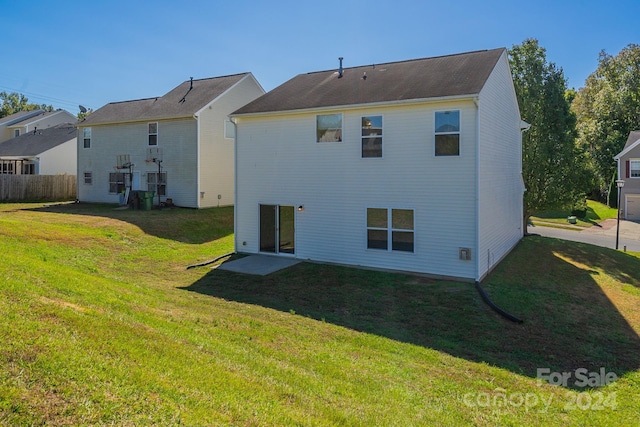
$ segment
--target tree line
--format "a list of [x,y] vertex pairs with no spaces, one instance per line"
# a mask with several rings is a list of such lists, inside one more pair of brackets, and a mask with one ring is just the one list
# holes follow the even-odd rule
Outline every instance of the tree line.
[[612,204],[616,202],[617,197],[610,197],[618,188],[614,185],[617,171],[614,156],[623,150],[629,131],[640,129],[640,45],[630,44],[615,56],[602,51],[599,56],[598,67],[587,79],[584,86],[578,90],[568,88],[562,68],[546,59],[546,50],[534,39],[526,39],[522,44],[513,46],[508,52],[513,79],[522,119],[532,126],[523,133],[523,178],[526,188],[524,199],[524,226],[532,214],[546,209],[584,209],[587,197]]
[[54,111],[54,107],[51,105],[29,103],[28,98],[22,94],[13,92],[9,93],[4,91],[0,93],[0,118],[23,111],[30,111],[40,109],[47,112]]

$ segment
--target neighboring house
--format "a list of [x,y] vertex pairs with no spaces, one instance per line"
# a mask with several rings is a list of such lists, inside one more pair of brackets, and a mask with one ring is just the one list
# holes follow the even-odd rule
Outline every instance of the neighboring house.
[[621,192],[621,215],[624,219],[636,221],[640,221],[640,131],[632,131],[629,135],[623,151],[613,158],[618,162],[618,179],[624,180],[624,186]]
[[37,175],[51,175],[64,174],[75,175],[77,168],[76,145],[77,131],[73,123],[63,123],[40,130],[38,129],[11,139],[0,144],[0,174]]
[[77,118],[65,110],[58,110],[50,112],[45,112],[42,110],[34,110],[19,113],[0,119],[0,142],[37,130],[42,130],[59,124],[76,122]]
[[78,196],[80,201],[118,203],[120,194],[126,189],[156,191],[161,200],[171,199],[176,206],[198,208],[228,205],[234,204],[234,128],[228,117],[229,113],[262,95],[264,91],[250,72],[236,75],[185,81],[162,97],[110,103],[91,113],[85,120],[78,123]]
[[20,132],[13,129],[10,130],[8,127],[13,125],[21,121],[40,114],[44,112],[43,110],[34,110],[30,111],[23,111],[16,113],[0,118],[0,143],[20,135]]
[[231,114],[237,126],[235,238],[236,252],[263,253],[327,262],[421,273],[480,281],[523,237],[523,184],[521,173],[521,120],[505,48],[463,54],[301,74]]

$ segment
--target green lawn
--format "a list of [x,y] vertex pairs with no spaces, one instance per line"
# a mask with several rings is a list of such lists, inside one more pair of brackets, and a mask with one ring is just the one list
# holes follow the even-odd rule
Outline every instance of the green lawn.
[[[583,215],[578,215],[575,226],[582,227],[590,227],[606,219],[617,218],[617,209],[608,207],[607,205],[591,200],[587,200],[587,208]],[[568,225],[567,217],[573,214],[571,210],[550,210],[538,213],[537,213],[531,217],[531,222],[534,224],[539,223],[550,223],[560,225]]]
[[[0,204],[0,425],[365,425],[636,425],[640,415],[637,397],[640,393],[640,255],[538,237],[527,237],[482,285],[498,305],[525,320],[523,324],[510,323],[486,307],[472,285],[412,276],[305,263],[266,277],[247,276],[204,267],[186,270],[186,266],[233,250],[233,209],[128,211],[105,205]],[[593,374],[603,369],[619,379],[601,388],[576,387],[577,369]],[[566,387],[554,386],[536,380],[538,368],[573,374]]]

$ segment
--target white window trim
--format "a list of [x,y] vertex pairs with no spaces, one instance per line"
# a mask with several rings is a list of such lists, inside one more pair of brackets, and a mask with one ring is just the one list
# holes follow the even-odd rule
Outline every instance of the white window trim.
[[640,179],[640,176],[632,176],[632,172],[634,169],[632,168],[632,164],[635,163],[639,164],[638,165],[638,167],[636,170],[640,171],[640,158],[630,158],[629,161],[629,179]]
[[[384,158],[385,152],[385,130],[384,132],[385,124],[385,118],[383,114],[361,114],[359,122],[360,129],[359,127],[360,135],[360,158],[364,160],[379,160]],[[382,121],[382,128],[380,137],[382,140],[382,155],[379,157],[363,157],[362,152],[362,147],[363,139],[365,138],[362,134],[362,128],[361,121],[362,123],[362,118],[367,117],[373,117],[375,116],[381,117]]]
[[[159,126],[158,122],[148,122],[147,125],[147,129],[148,133],[147,138],[147,146],[150,147],[158,147],[159,145]],[[152,124],[156,124],[156,131],[155,133],[151,133],[148,126]],[[155,144],[151,144],[149,140],[149,137],[153,135],[157,136],[156,137],[156,142]]]
[[[83,174],[83,185],[93,185],[93,172],[91,171],[84,171]],[[88,173],[89,177],[90,182],[87,182],[87,175]]]
[[[83,128],[82,135],[83,149],[90,149],[92,145],[92,128],[90,127],[85,127],[87,128]],[[85,142],[87,139],[89,143],[88,148],[86,145],[85,147]],[[86,131],[88,131],[88,138],[86,137],[85,132]]]
[[[345,131],[344,120],[345,120],[343,112],[326,112],[328,113],[316,114],[314,116],[314,140],[316,144],[326,145],[339,144],[344,143],[345,139]],[[318,141],[318,116],[329,116],[331,115],[339,115],[341,124],[340,130],[341,132],[341,141]]]
[[[414,255],[416,252],[416,219],[415,208],[401,207],[391,207],[369,206],[364,209],[365,225],[365,235],[364,244],[366,251],[380,252],[384,252],[398,254],[409,254]],[[403,229],[399,229],[393,228],[392,217],[392,210],[405,210],[413,212],[413,230]],[[412,232],[414,237],[413,244],[413,251],[393,250],[393,231],[406,232]],[[367,209],[385,209],[387,212],[387,228],[373,227],[369,227],[367,223],[368,217]],[[368,230],[376,230],[387,231],[387,249],[369,248],[368,245]]]
[[[460,109],[443,109],[434,111],[433,118],[433,156],[439,158],[457,158],[462,156],[462,113]],[[459,135],[458,155],[436,155],[436,135]],[[452,112],[456,111],[459,112],[458,113],[459,121],[458,125],[460,129],[456,132],[436,132],[436,117],[437,113]]]

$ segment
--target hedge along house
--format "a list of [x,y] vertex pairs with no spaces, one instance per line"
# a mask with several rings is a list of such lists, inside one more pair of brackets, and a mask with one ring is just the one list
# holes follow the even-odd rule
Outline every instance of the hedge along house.
[[523,183],[521,173],[521,121],[505,48],[447,56],[348,68],[327,71],[299,75],[231,114],[236,126],[236,252],[261,253],[325,262],[428,274],[434,276],[480,281],[522,238]]
[[78,123],[78,197],[80,201],[118,203],[122,192],[126,189],[156,191],[156,202],[170,199],[177,206],[196,208],[230,205],[234,204],[234,128],[227,117],[229,113],[262,95],[264,91],[250,72],[234,75],[185,81],[163,96],[137,100],[109,103],[89,115],[85,120]]

